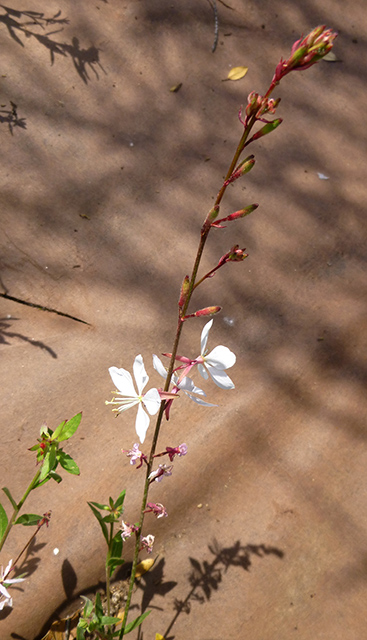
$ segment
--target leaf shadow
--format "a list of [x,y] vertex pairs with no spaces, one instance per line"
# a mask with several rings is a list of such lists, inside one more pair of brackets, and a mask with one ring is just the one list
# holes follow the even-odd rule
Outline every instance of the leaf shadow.
[[[71,58],[76,71],[86,85],[90,79],[89,70],[93,72],[97,80],[99,79],[97,67],[107,75],[100,62],[99,55],[100,49],[92,45],[88,48],[81,48],[78,37],[73,37],[71,43],[58,42],[51,37],[63,31],[65,25],[70,25],[70,19],[61,17],[61,10],[49,18],[43,12],[27,11],[19,11],[0,4],[5,13],[0,15],[0,22],[5,25],[11,38],[18,44],[24,48],[24,43],[20,37],[20,33],[27,38],[34,38],[50,52],[51,67],[54,63],[57,55]],[[17,121],[16,125],[25,128],[24,119]],[[5,118],[10,127],[15,125],[12,119],[9,123],[9,114]],[[44,31],[51,26],[51,30],[46,33],[39,32],[39,30]]]
[[[211,562],[204,560],[200,561],[190,557],[191,571],[188,579],[190,588],[185,598],[181,599],[175,598],[173,606],[175,613],[164,634],[165,640],[174,640],[175,635],[169,636],[179,616],[184,613],[189,616],[193,603],[203,604],[210,600],[213,592],[218,590],[219,586],[228,570],[233,567],[240,567],[246,571],[249,571],[252,564],[252,556],[263,558],[269,555],[274,555],[281,560],[284,556],[284,552],[276,547],[268,546],[264,544],[250,544],[244,545],[238,540],[230,547],[221,546],[219,542],[215,540],[207,546],[213,557]],[[142,636],[139,636],[139,640],[142,640]]]

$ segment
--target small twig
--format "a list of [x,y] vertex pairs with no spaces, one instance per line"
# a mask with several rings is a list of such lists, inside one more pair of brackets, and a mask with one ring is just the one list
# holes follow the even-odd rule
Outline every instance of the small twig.
[[212,6],[214,13],[214,41],[212,47],[212,52],[214,53],[217,47],[219,34],[219,24],[217,7],[216,0],[211,0]]

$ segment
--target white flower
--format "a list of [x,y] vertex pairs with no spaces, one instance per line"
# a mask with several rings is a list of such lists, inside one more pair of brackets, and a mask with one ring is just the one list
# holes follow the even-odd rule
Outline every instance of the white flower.
[[135,426],[137,435],[143,444],[150,420],[149,417],[144,409],[145,408],[150,415],[154,415],[158,412],[161,402],[160,396],[158,390],[153,388],[143,395],[141,395],[149,379],[144,367],[142,355],[138,355],[135,359],[133,366],[133,370],[137,388],[138,394],[136,393],[131,375],[127,370],[115,367],[110,367],[109,372],[113,382],[118,390],[117,393],[124,398],[115,398],[110,402],[107,401],[106,404],[120,405],[113,411],[122,412],[138,404],[138,409]]
[[[183,391],[190,399],[200,405],[205,406],[217,406],[217,405],[205,402],[205,401],[192,394],[196,394],[199,396],[206,396],[205,392],[201,389],[195,386],[192,380],[187,376],[182,379],[181,382],[178,382],[179,378],[176,374],[173,374],[171,379],[173,384],[179,389]],[[153,354],[153,365],[156,371],[165,379],[167,378],[167,371],[159,357]]]
[[7,574],[8,575],[12,569],[12,560],[10,560],[4,572],[1,566],[0,573],[0,611],[6,606],[12,607],[13,605],[12,598],[6,588],[8,585],[19,582],[24,581],[24,578],[15,578],[11,579],[7,578]]
[[207,355],[205,355],[209,331],[213,323],[213,318],[203,328],[201,336],[201,354],[196,360],[198,364],[198,368],[199,372],[204,379],[208,379],[208,373],[216,385],[223,389],[233,389],[234,385],[232,381],[224,371],[234,365],[236,361],[236,357],[234,353],[230,351],[227,347],[220,345],[216,347]]

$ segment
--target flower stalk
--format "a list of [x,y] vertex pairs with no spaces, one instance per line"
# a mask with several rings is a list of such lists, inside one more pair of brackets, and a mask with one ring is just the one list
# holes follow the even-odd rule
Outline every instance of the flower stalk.
[[[164,392],[168,393],[174,369],[176,359],[187,364],[180,379],[187,373],[194,364],[198,364],[199,370],[204,377],[211,376],[216,384],[223,388],[233,388],[233,383],[222,370],[231,366],[233,354],[226,352],[227,366],[215,367],[219,359],[214,357],[215,348],[209,356],[205,356],[205,345],[201,354],[194,362],[177,356],[178,348],[184,321],[191,317],[204,314],[193,313],[188,315],[187,311],[194,291],[206,278],[213,276],[217,269],[227,262],[241,261],[248,256],[236,245],[222,257],[217,266],[198,281],[197,276],[203,252],[210,230],[224,221],[230,222],[253,211],[258,205],[252,205],[220,220],[216,223],[221,203],[227,188],[230,184],[252,169],[255,160],[252,155],[239,164],[240,157],[246,146],[276,129],[283,121],[279,118],[269,122],[263,117],[269,113],[274,114],[280,99],[274,100],[269,97],[282,78],[292,70],[306,69],[320,60],[331,48],[337,34],[324,27],[317,27],[306,38],[302,38],[294,44],[289,59],[279,61],[267,92],[262,96],[253,92],[249,95],[244,120],[239,116],[244,129],[221,187],[216,197],[214,205],[207,215],[201,229],[200,238],[190,278],[186,275],[181,286],[178,308],[178,320],[164,388]],[[155,454],[159,434],[166,407],[166,400],[162,399],[159,409],[149,456],[146,462],[146,473],[139,522],[135,533],[136,541],[130,581],[124,616],[119,636],[120,640],[124,636],[141,545],[141,535],[145,514],[152,510],[147,507],[149,486],[152,481],[152,466],[154,457],[162,454]],[[249,139],[249,137],[256,122],[266,123]],[[210,327],[203,330],[202,339],[206,346],[207,333]],[[217,347],[216,349],[228,349],[225,347]]]

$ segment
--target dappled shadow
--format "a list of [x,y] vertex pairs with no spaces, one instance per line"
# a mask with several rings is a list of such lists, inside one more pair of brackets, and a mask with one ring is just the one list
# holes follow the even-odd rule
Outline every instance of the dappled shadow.
[[168,636],[178,618],[182,613],[189,615],[193,603],[203,604],[210,599],[213,591],[217,591],[224,576],[231,567],[239,567],[249,572],[252,562],[252,556],[256,556],[262,558],[268,555],[274,555],[280,559],[284,558],[284,552],[278,548],[262,544],[256,545],[252,544],[242,545],[238,539],[231,547],[221,546],[215,539],[212,544],[208,546],[209,550],[214,557],[211,562],[205,561],[200,561],[194,558],[189,558],[192,569],[189,577],[189,581],[191,588],[184,599],[175,599],[174,604],[174,608],[176,612],[171,622],[163,635],[166,640],[173,640],[174,636]]
[[31,345],[47,352],[52,358],[56,359],[57,355],[55,351],[50,347],[43,342],[23,335],[17,332],[10,331],[12,321],[13,322],[19,320],[19,318],[11,317],[12,318],[7,317],[3,318],[0,318],[0,344],[4,344],[7,345],[11,344],[8,340],[15,338],[23,341]]
[[[6,123],[8,126],[10,132],[13,136],[13,131],[16,126],[22,129],[26,129],[26,118],[19,118],[17,110],[17,106],[14,102],[10,101],[11,109],[7,109],[1,108],[0,111],[0,123]],[[4,107],[7,105],[2,105],[0,106]]]
[[[86,85],[90,79],[87,70],[92,70],[97,80],[99,78],[97,67],[105,73],[99,59],[99,49],[93,45],[88,48],[81,49],[79,39],[73,36],[71,44],[58,42],[51,37],[63,31],[64,26],[70,24],[70,19],[61,17],[61,10],[51,17],[47,17],[43,12],[25,11],[20,11],[1,5],[0,6],[6,12],[0,15],[0,23],[5,24],[12,39],[24,48],[24,44],[18,34],[21,34],[28,38],[33,38],[48,50],[50,54],[51,65],[54,64],[56,56],[67,56],[71,57],[74,67],[78,74]],[[52,30],[45,33],[40,33],[34,29],[38,28],[44,31],[52,26]],[[17,126],[22,126],[21,122],[17,121]]]

